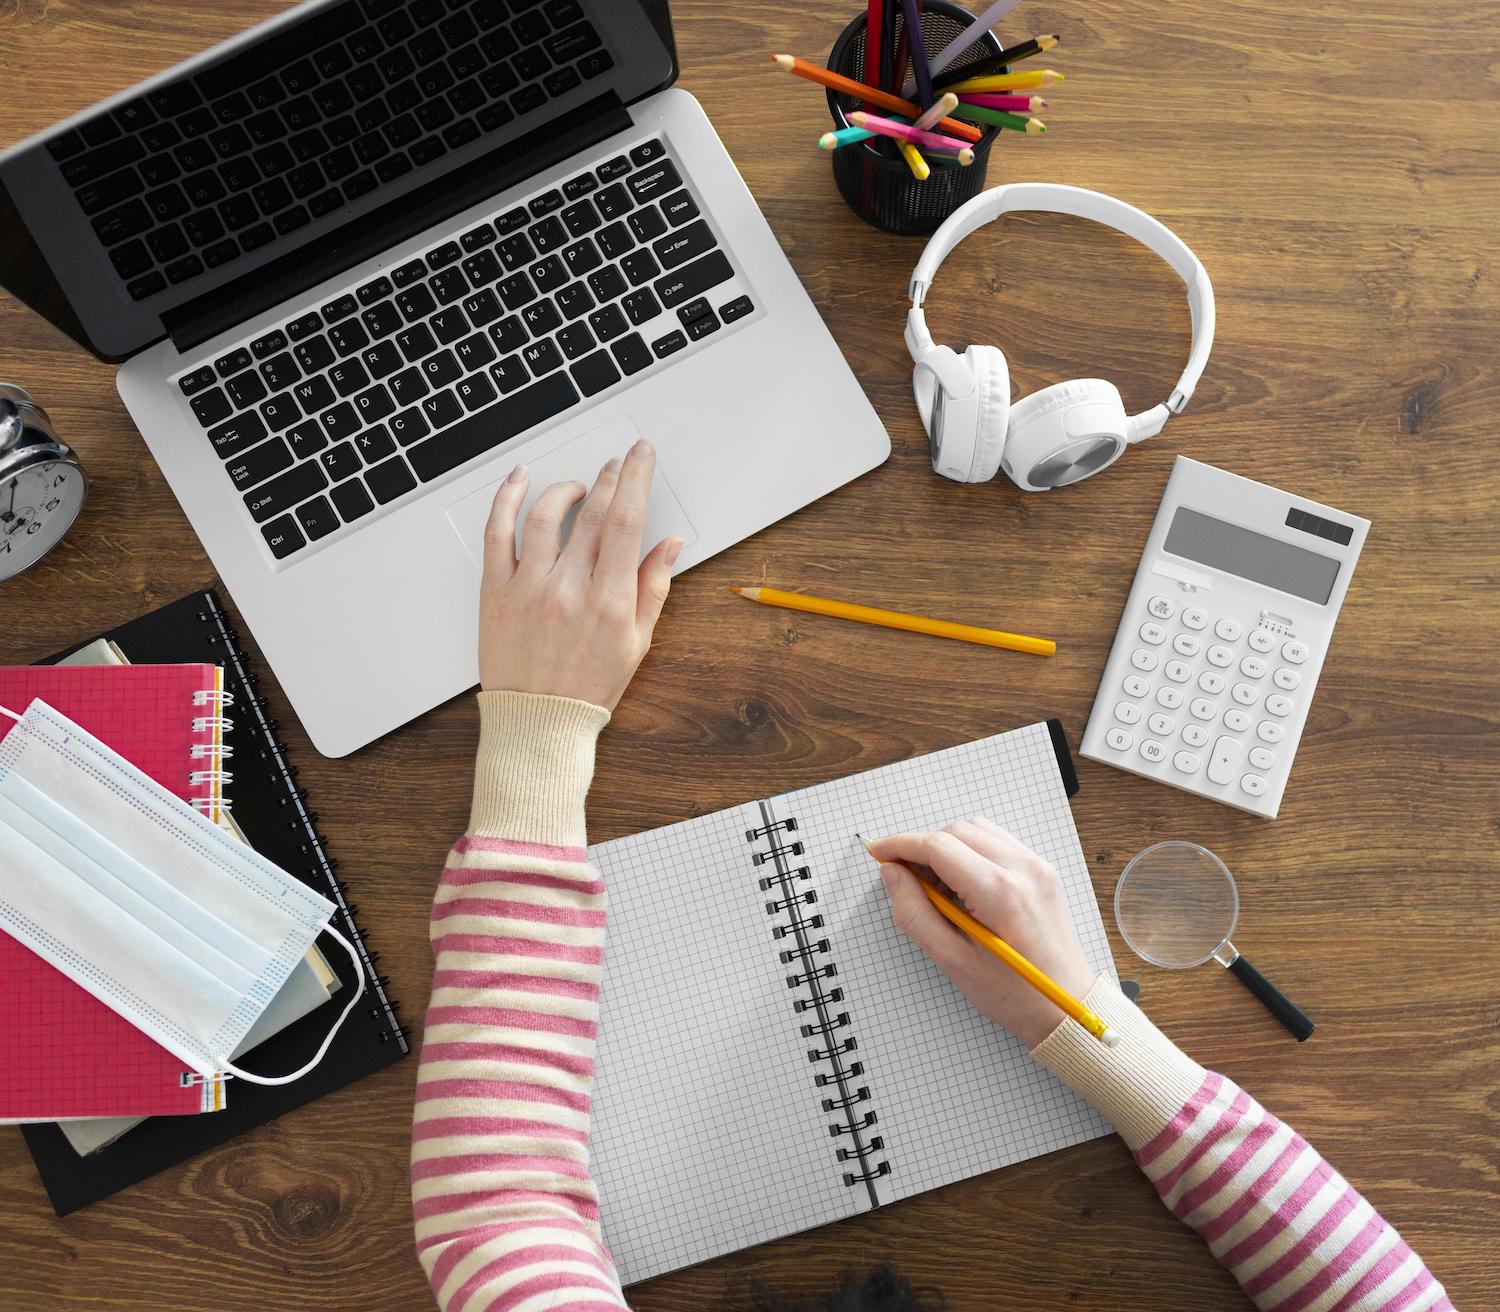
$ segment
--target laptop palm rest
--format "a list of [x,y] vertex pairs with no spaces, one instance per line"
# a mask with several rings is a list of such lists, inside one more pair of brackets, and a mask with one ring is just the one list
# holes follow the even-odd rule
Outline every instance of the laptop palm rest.
[[[622,457],[642,435],[630,417],[623,415],[551,451],[534,462],[529,462],[530,487],[518,527],[518,546],[524,542],[524,518],[546,487],[558,482],[576,481],[590,487],[603,465],[612,456]],[[677,535],[689,546],[699,537],[669,482],[660,456],[650,494],[642,544],[643,555],[664,538]],[[482,570],[484,531],[497,488],[504,476],[456,500],[447,507],[447,516],[476,567]],[[565,542],[574,519],[571,512],[562,527]]]

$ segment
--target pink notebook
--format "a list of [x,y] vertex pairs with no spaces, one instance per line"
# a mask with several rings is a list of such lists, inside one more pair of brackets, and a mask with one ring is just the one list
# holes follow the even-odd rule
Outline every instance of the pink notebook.
[[[0,1122],[194,1113],[221,1109],[224,1098],[222,1081],[200,1082],[178,1059],[18,941],[0,931]],[[156,666],[46,666],[0,667],[0,704],[20,714],[36,696],[81,725],[174,794],[216,819],[223,804],[222,671],[211,664]],[[0,716],[0,740],[14,725]]]

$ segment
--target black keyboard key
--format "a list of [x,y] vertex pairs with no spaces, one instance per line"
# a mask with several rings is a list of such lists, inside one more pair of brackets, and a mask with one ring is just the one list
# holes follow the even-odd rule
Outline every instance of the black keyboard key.
[[554,297],[555,303],[566,320],[576,319],[594,307],[595,301],[586,285],[580,281],[561,289]]
[[498,287],[500,297],[507,310],[517,310],[536,298],[537,293],[529,278],[523,271],[512,275],[501,282]]
[[263,525],[261,531],[274,557],[280,561],[306,545],[306,541],[300,529],[290,515],[285,515],[272,522]]
[[560,367],[563,362],[559,350],[551,340],[534,341],[522,350],[521,356],[523,360],[533,375],[538,377]]
[[436,274],[430,279],[428,284],[440,304],[448,305],[464,296],[470,289],[468,282],[461,268],[448,268]]
[[561,254],[564,262],[573,277],[582,277],[597,268],[604,262],[597,247],[592,239],[586,237],[570,246],[565,247]]
[[463,413],[462,407],[452,392],[445,390],[425,399],[421,404],[421,409],[425,419],[435,429],[440,429],[454,423],[462,417]]
[[345,360],[334,366],[328,373],[328,377],[340,396],[346,398],[363,388],[369,385],[370,380],[361,362],[357,360]]
[[424,483],[431,480],[563,412],[579,400],[578,392],[566,374],[556,374],[501,399],[496,404],[468,418],[458,425],[410,448],[408,454],[413,468]]
[[502,316],[503,310],[498,299],[493,291],[487,289],[476,293],[462,301],[462,306],[469,320],[475,328],[481,328]]
[[393,301],[384,301],[362,312],[361,319],[372,339],[379,339],[387,336],[401,327],[404,321]]
[[585,397],[597,394],[620,380],[621,374],[607,351],[601,350],[572,366],[570,371],[574,380]]
[[166,288],[167,284],[165,277],[159,272],[153,271],[127,283],[127,292],[133,300],[139,301],[156,294]]
[[157,261],[163,263],[177,259],[188,252],[189,246],[188,240],[181,227],[173,223],[152,232],[148,235],[146,241]]
[[594,199],[600,213],[606,221],[617,219],[628,213],[633,206],[630,194],[622,183],[613,183],[600,191]]
[[564,355],[570,361],[578,359],[592,350],[597,344],[587,325],[583,323],[575,323],[564,327],[558,332],[556,340]]
[[207,428],[229,417],[232,412],[232,406],[222,390],[216,387],[194,397],[191,402],[191,406],[201,425]]
[[63,179],[71,187],[76,188],[92,182],[139,160],[146,155],[145,148],[137,138],[129,137],[120,142],[103,145],[75,156],[60,166]]
[[334,351],[325,337],[320,335],[305,339],[294,347],[294,352],[305,373],[318,373],[332,363],[336,357]]
[[615,305],[609,305],[589,315],[589,322],[598,336],[600,342],[608,342],[620,336],[627,331],[629,326],[619,307]]
[[598,177],[604,182],[609,182],[625,175],[630,172],[631,167],[629,161],[625,156],[620,155],[597,167]]
[[359,471],[363,465],[351,441],[345,440],[321,453],[318,458],[318,463],[325,472],[328,480],[336,483]]
[[449,306],[432,317],[429,321],[429,325],[435,334],[439,343],[448,345],[462,337],[470,330],[461,308],[457,306]]
[[293,387],[293,395],[305,414],[312,415],[316,414],[333,404],[335,400],[333,389],[327,380],[319,375],[302,380]]
[[308,419],[296,425],[285,433],[285,438],[296,459],[301,460],[311,457],[327,445],[327,439],[321,427],[315,419]]
[[684,326],[697,319],[710,315],[713,311],[710,303],[706,297],[699,297],[678,308],[677,314],[679,319]]
[[691,339],[698,340],[721,328],[721,322],[715,314],[711,312],[707,315],[693,320],[686,325],[686,331]]
[[681,187],[682,180],[671,160],[663,159],[657,163],[632,175],[626,182],[638,204],[645,204]]
[[113,249],[110,253],[111,260],[119,276],[128,280],[139,276],[154,266],[155,258],[143,242],[137,239],[132,240]]
[[282,438],[276,437],[250,449],[229,460],[226,466],[227,471],[236,488],[243,489],[255,486],[293,464],[293,456]]
[[653,139],[634,148],[630,152],[631,162],[637,167],[643,166],[665,155],[664,146],[660,139]]
[[216,268],[238,257],[240,253],[237,243],[231,239],[225,239],[204,249],[202,257],[208,268]]
[[429,354],[436,348],[437,344],[429,328],[424,324],[419,323],[398,334],[395,339],[405,359],[409,362],[413,362]]
[[483,287],[501,278],[504,274],[504,270],[494,252],[486,249],[464,261],[462,267],[471,284],[475,288]]
[[495,359],[497,353],[488,336],[477,331],[456,344],[454,348],[454,353],[463,369],[468,372],[472,372],[483,367]]
[[353,435],[362,426],[352,403],[345,401],[323,412],[320,418],[325,431],[331,441],[336,442]]
[[714,251],[689,264],[683,266],[655,283],[655,292],[666,307],[673,308],[700,295],[733,276],[733,269],[722,251]]
[[587,200],[583,200],[564,209],[559,216],[570,235],[576,238],[583,236],[600,226],[601,220],[596,208]]
[[680,226],[699,215],[699,208],[687,192],[683,190],[665,198],[660,203],[660,209],[669,224],[674,227]]
[[367,307],[390,296],[393,290],[391,280],[386,277],[381,277],[358,288],[356,294],[360,304]]
[[498,235],[502,237],[512,234],[526,227],[531,222],[526,208],[518,206],[495,219],[494,224]]
[[687,336],[679,330],[671,333],[653,343],[653,351],[658,358],[664,358],[681,349],[687,345]]
[[617,259],[635,246],[635,240],[625,223],[616,221],[599,230],[596,240],[599,247],[607,259]]
[[374,507],[374,503],[362,482],[357,479],[351,479],[334,487],[329,494],[339,514],[345,522],[350,522],[370,512]]
[[456,262],[462,257],[462,251],[457,242],[449,241],[429,252],[426,256],[427,265],[431,270],[436,271]]
[[357,298],[352,294],[346,294],[323,306],[321,311],[324,322],[331,325],[356,313],[358,306]]
[[403,447],[409,445],[430,433],[429,426],[419,410],[413,406],[392,416],[388,425],[390,433]]
[[604,303],[614,300],[628,291],[628,284],[617,266],[609,265],[588,276],[587,283],[598,301]]
[[310,311],[287,325],[287,334],[291,341],[296,342],[317,331],[322,325],[321,319],[316,311]]
[[394,342],[384,341],[367,348],[361,355],[361,359],[373,379],[381,379],[400,368],[403,362],[402,357]]
[[210,366],[205,365],[178,380],[180,390],[186,396],[190,396],[215,383],[215,373]]
[[657,206],[650,205],[630,216],[629,225],[636,238],[642,242],[649,241],[662,235],[667,229],[667,223]]
[[564,285],[569,281],[569,273],[561,258],[554,254],[530,267],[529,274],[539,292],[546,293]]
[[221,378],[236,374],[250,367],[252,361],[249,349],[241,347],[234,350],[216,359],[214,363],[215,370]]
[[489,369],[490,376],[503,394],[507,395],[518,390],[529,381],[529,375],[518,354],[514,354],[491,365]]
[[489,328],[489,335],[501,354],[508,354],[519,350],[529,338],[518,316],[511,315]]
[[526,233],[517,233],[503,240],[498,247],[498,252],[506,270],[511,271],[524,267],[535,259],[536,253]]
[[410,172],[413,166],[410,160],[406,155],[397,153],[382,159],[376,167],[376,173],[380,182],[387,183]]
[[437,136],[429,136],[411,146],[409,153],[414,163],[420,166],[425,165],[445,154],[447,148]]
[[549,217],[536,224],[530,231],[530,236],[538,252],[546,252],[558,249],[569,240],[568,234],[561,221],[555,217]]
[[257,413],[250,412],[239,416],[228,422],[210,429],[208,433],[209,441],[221,459],[226,459],[263,441],[269,434],[264,422]]
[[627,376],[632,375],[652,362],[652,354],[638,333],[632,333],[627,337],[619,340],[612,344],[611,349],[620,367]]
[[554,189],[533,198],[529,204],[529,209],[532,216],[538,219],[550,214],[561,207],[564,202],[561,191]]
[[356,440],[356,446],[366,465],[373,464],[395,453],[396,444],[384,424],[378,424],[361,433]]
[[622,258],[619,266],[628,278],[632,286],[639,286],[658,276],[662,272],[651,252],[643,247]]
[[369,337],[361,323],[357,319],[337,324],[329,329],[327,337],[337,353],[342,356],[348,355],[360,350],[369,344]]
[[397,455],[368,470],[365,475],[365,481],[377,501],[384,506],[418,485],[417,481],[401,456]]
[[309,540],[314,541],[326,536],[339,526],[339,521],[325,497],[319,496],[297,508],[296,518]]
[[425,318],[437,308],[437,303],[432,294],[425,285],[417,284],[399,293],[396,298],[396,303],[409,324]]
[[384,419],[394,412],[396,406],[385,386],[377,383],[355,396],[356,408],[362,420],[367,424],[375,424]]
[[716,240],[705,221],[699,220],[654,242],[652,248],[664,269],[675,268],[712,250],[716,244]]
[[496,239],[496,234],[494,228],[491,224],[484,224],[461,235],[460,244],[464,251],[471,254],[494,243]]
[[287,344],[286,335],[279,329],[251,341],[251,350],[256,359],[263,360],[276,353],[285,351]]
[[200,258],[195,255],[189,255],[166,266],[165,272],[169,281],[175,285],[185,282],[200,275],[204,270],[204,266]]
[[[522,49],[512,58],[511,63],[517,74],[523,79],[532,80],[541,76],[551,64],[548,56],[540,48]],[[511,100],[517,111],[523,113],[540,106],[547,98],[540,86],[527,86]]]
[[599,182],[593,174],[586,173],[566,182],[562,188],[565,198],[570,201],[576,200],[599,187]]
[[522,313],[522,318],[533,337],[543,336],[558,327],[562,322],[561,315],[553,302],[548,300],[536,302],[526,307]]
[[[443,129],[442,136],[449,148],[457,149],[481,136],[481,130],[472,118],[464,118]],[[450,92],[450,97],[455,94]]]
[[475,373],[462,381],[456,386],[455,390],[465,410],[471,413],[482,408],[497,398],[496,388],[483,373]]
[[420,259],[414,259],[404,263],[392,271],[391,278],[396,288],[402,288],[424,278],[427,272],[425,264]]
[[722,319],[726,323],[732,322],[751,313],[755,307],[749,296],[743,295],[720,307],[719,313]]
[[267,399],[260,407],[260,413],[271,431],[279,432],[301,418],[301,413],[289,392],[280,392]]
[[424,359],[421,366],[424,378],[430,387],[435,389],[448,385],[463,374],[452,351],[443,350]]
[[661,312],[659,303],[650,288],[642,287],[626,297],[623,303],[625,312],[629,317],[631,324],[638,326]]
[[560,64],[571,62],[600,45],[600,37],[588,21],[580,21],[552,34],[542,44],[554,61]]
[[390,377],[386,384],[397,405],[409,405],[424,396],[429,390],[420,366],[412,366]]
[[141,179],[134,168],[125,168],[81,189],[75,193],[79,204],[85,214],[92,215],[110,206],[116,205],[138,194],[142,190]]

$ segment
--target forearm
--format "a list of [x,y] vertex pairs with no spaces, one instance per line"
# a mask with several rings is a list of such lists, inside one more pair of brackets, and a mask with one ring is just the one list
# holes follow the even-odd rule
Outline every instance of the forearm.
[[436,966],[418,1076],[412,1147],[413,1204],[419,1255],[442,1307],[506,1309],[544,1294],[569,1307],[623,1308],[615,1267],[600,1243],[596,1192],[588,1170],[588,1127],[605,915],[603,886],[585,861],[583,805],[592,771],[594,739],[608,717],[602,709],[564,699],[491,692],[480,695],[481,731],[470,829],[451,851],[433,903],[431,930]]
[[1395,1231],[1313,1148],[1225,1077],[1203,1070],[1169,1040],[1103,976],[1085,1001],[1123,1036],[1117,1049],[1106,1049],[1072,1021],[1064,1021],[1032,1054],[1094,1103],[1115,1126],[1172,1213],[1199,1232],[1260,1309],[1288,1312],[1439,1312],[1453,1308],[1443,1289]]

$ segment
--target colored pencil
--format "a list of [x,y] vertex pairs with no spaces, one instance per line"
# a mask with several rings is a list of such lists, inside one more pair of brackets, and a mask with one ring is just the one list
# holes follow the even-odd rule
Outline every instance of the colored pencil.
[[[932,78],[921,25],[919,0],[901,0],[904,19],[903,34],[912,67],[918,104],[930,107],[934,98]],[[893,76],[898,80],[904,76],[904,67],[898,63]]]
[[955,112],[973,120],[1012,130],[1038,135],[1046,132],[1046,126],[1041,120],[987,107],[964,103]]
[[896,629],[1044,656],[1055,655],[1056,643],[1050,640],[978,627],[764,587],[732,587],[731,591],[757,603]]
[[[831,71],[821,66],[787,54],[773,54],[770,58],[784,71],[824,86],[849,97],[872,102],[880,107],[914,120],[921,115],[923,109],[909,101]],[[980,140],[982,133],[971,125],[949,117],[941,120],[938,126],[946,133],[972,143]]]
[[889,92],[895,92],[899,86],[900,75],[894,67],[896,40],[895,35],[897,15],[900,9],[900,0],[884,0],[882,16],[880,44],[879,89]]
[[961,100],[966,93],[985,93],[1041,89],[1063,80],[1063,74],[1049,69],[1006,74],[995,74],[969,79],[950,85],[944,89],[959,95]]
[[914,177],[919,181],[925,181],[930,175],[930,167],[918,149],[907,141],[897,139],[896,145]]
[[[976,43],[984,38],[1000,19],[1017,4],[1020,0],[996,0],[951,42],[929,61],[931,74],[935,76],[943,71],[956,59]],[[910,96],[914,90],[914,81],[903,87],[903,94]]]
[[861,128],[848,127],[827,132],[820,137],[818,144],[823,150],[833,150],[873,138],[876,134]]
[[929,108],[914,122],[913,127],[924,131],[931,130],[938,121],[953,112],[959,104],[957,96],[951,93],[946,93],[931,104]]
[[970,149],[965,142],[939,134],[920,130],[912,126],[879,116],[856,111],[850,115],[850,120],[854,125],[900,141],[904,141],[924,149],[962,151]]
[[993,53],[983,59],[959,69],[950,68],[932,78],[935,90],[941,90],[958,81],[1003,71],[1010,65],[1037,53],[1049,50],[1058,44],[1060,38],[1054,35],[1035,37],[1011,47]]
[[1040,109],[1048,107],[1049,102],[1040,95],[985,93],[966,93],[962,103],[969,105],[1018,113],[1034,112]]
[[[1119,1044],[1120,1036],[1100,1017],[1016,949],[935,888],[930,881],[906,862],[894,862],[905,866],[917,880],[930,902],[943,916],[975,942],[1008,966],[1023,980],[1106,1046],[1112,1048]],[[856,835],[873,859],[872,843],[861,835]]]
[[[884,0],[867,0],[867,22],[865,34],[865,50],[863,70],[867,80],[878,84],[881,58],[880,45],[883,26]],[[863,108],[870,109],[874,107],[873,103],[867,102]]]

